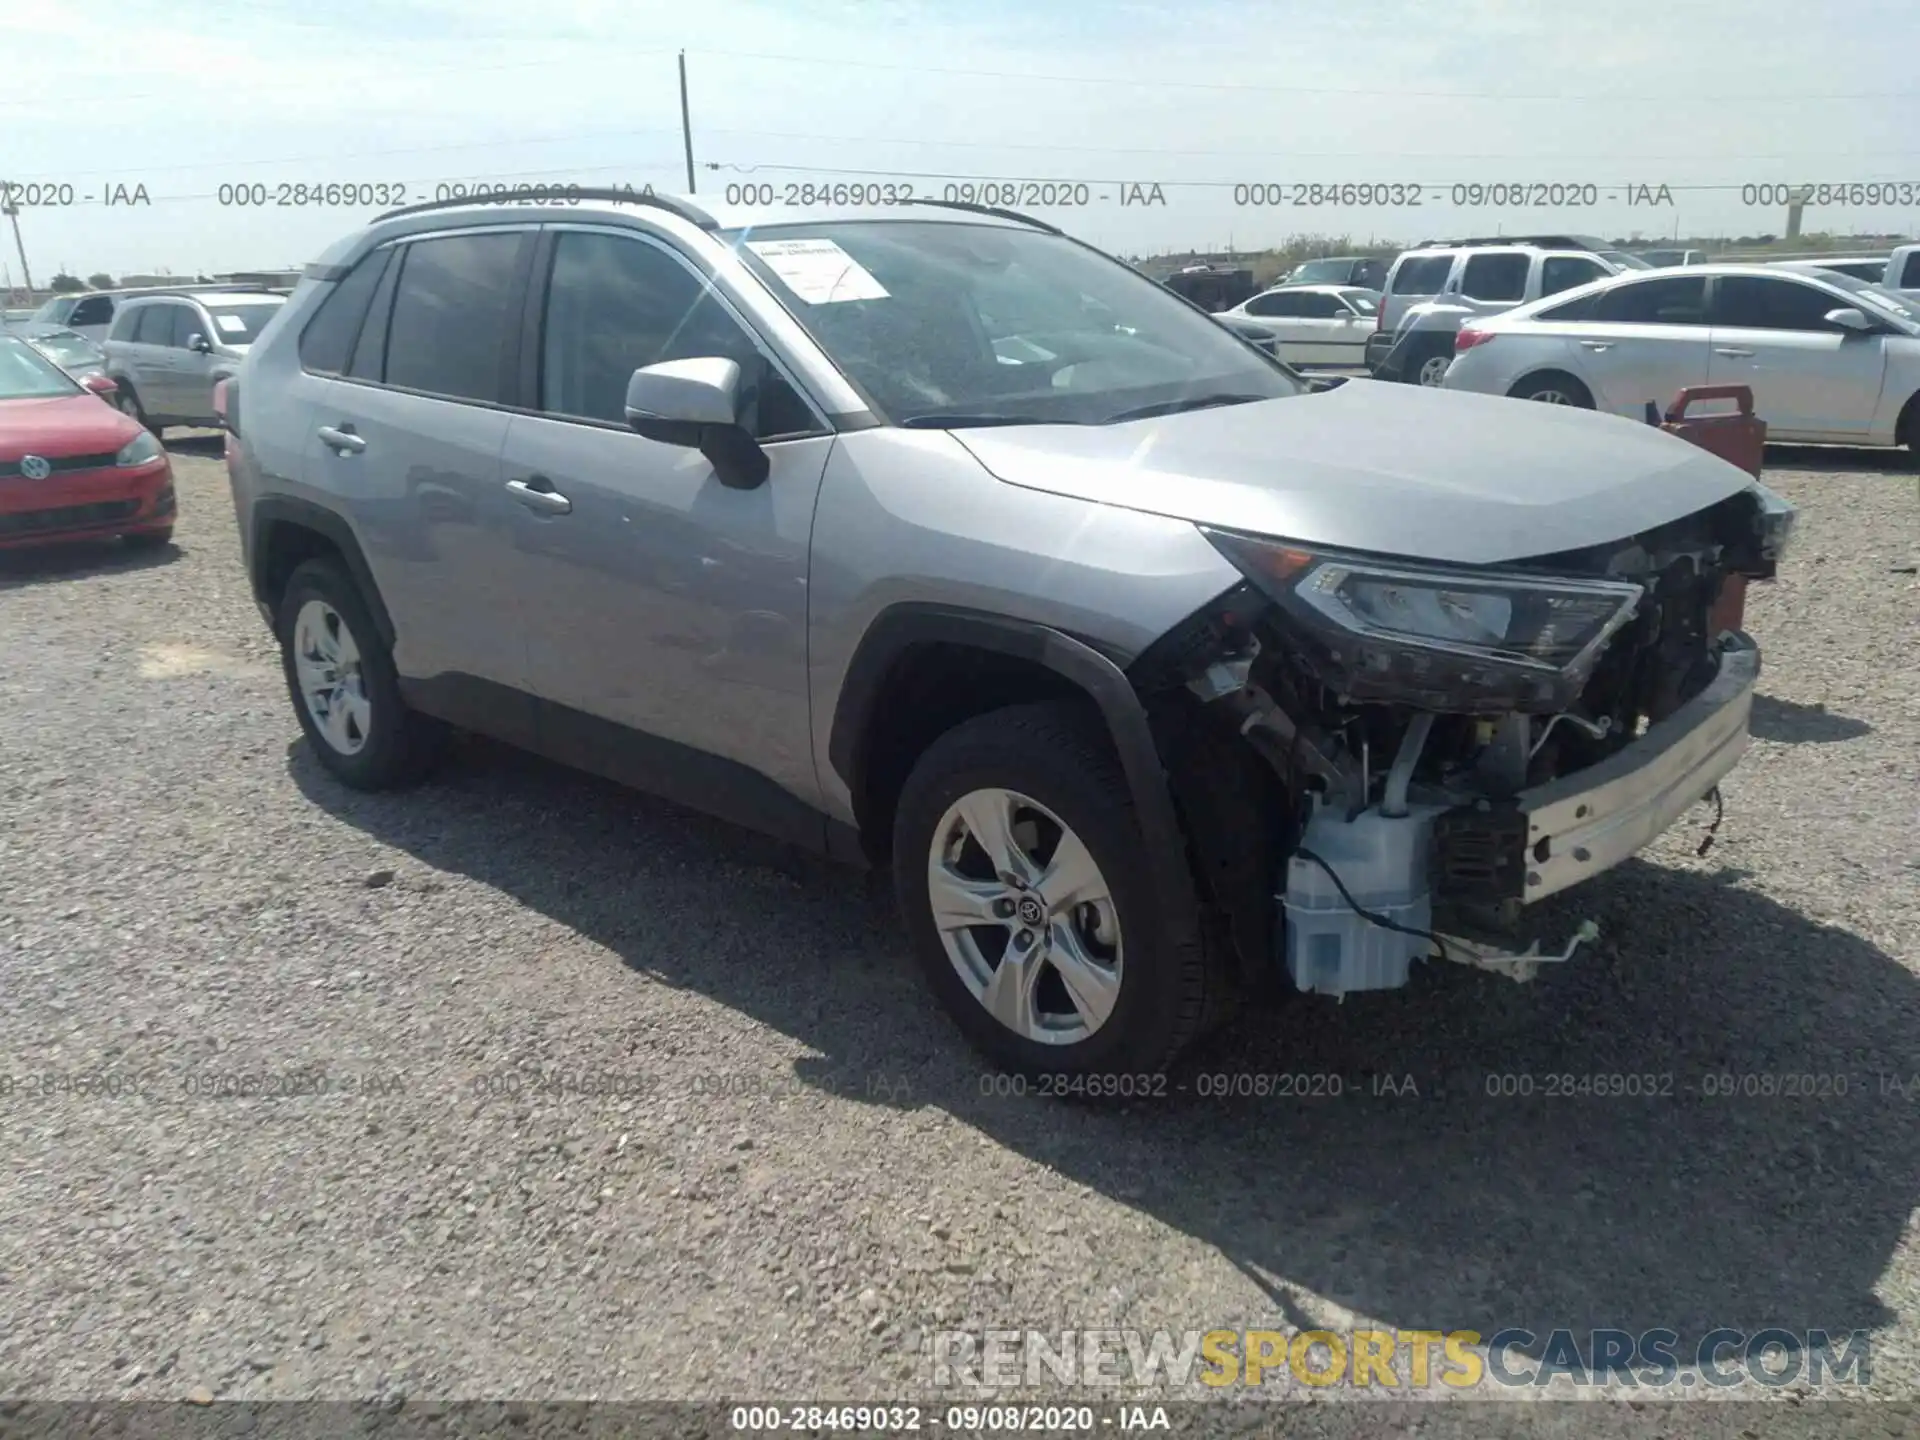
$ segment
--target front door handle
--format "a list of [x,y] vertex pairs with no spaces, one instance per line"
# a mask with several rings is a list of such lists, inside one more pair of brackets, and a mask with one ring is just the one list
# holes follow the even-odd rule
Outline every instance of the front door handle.
[[350,423],[339,427],[323,426],[318,429],[319,438],[337,453],[343,454],[364,452],[367,441],[358,435]]
[[1726,357],[1745,358],[1754,356],[1756,352],[1752,349],[1733,347],[1715,347],[1715,353]]
[[1608,342],[1593,340],[1580,341],[1582,348],[1592,351],[1601,352],[1609,350],[1614,342]]
[[524,480],[507,481],[506,488],[515,499],[528,508],[540,513],[557,515],[570,513],[572,507],[569,499],[555,490],[550,480],[543,476],[536,475]]

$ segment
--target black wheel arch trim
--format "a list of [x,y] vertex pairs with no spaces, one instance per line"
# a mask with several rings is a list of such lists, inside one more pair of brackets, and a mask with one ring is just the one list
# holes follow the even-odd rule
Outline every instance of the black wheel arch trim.
[[1124,670],[1113,659],[1086,642],[1048,626],[964,608],[907,601],[883,611],[867,631],[848,666],[834,713],[827,754],[835,773],[857,797],[864,782],[861,745],[894,662],[912,646],[933,643],[973,646],[1041,664],[1085,693],[1099,709],[1122,766],[1148,850],[1150,867],[1165,903],[1165,920],[1175,944],[1198,943],[1198,895],[1187,859],[1186,845],[1162,759],[1151,733],[1147,713]]
[[256,600],[264,605],[271,604],[266,566],[268,533],[275,524],[286,523],[316,532],[326,538],[341,555],[369,608],[383,643],[391,650],[396,638],[395,628],[356,534],[344,517],[322,505],[297,497],[278,495],[259,496],[252,504],[250,542],[248,546],[249,577]]

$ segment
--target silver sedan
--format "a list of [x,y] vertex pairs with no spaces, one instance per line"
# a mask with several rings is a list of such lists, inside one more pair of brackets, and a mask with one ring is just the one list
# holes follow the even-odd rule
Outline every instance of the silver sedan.
[[1920,313],[1903,297],[1839,273],[1788,272],[1773,266],[1711,264],[1675,271],[1626,273],[1468,324],[1459,333],[1444,387],[1606,410],[1639,418],[1650,401],[1663,406],[1689,385],[1748,385],[1772,439],[1920,448]]

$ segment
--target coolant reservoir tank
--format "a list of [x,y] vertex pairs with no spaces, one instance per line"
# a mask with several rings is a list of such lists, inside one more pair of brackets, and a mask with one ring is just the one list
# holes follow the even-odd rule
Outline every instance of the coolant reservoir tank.
[[[1406,934],[1362,916],[1320,865],[1296,852],[1289,862],[1283,897],[1286,961],[1295,985],[1302,991],[1337,996],[1353,991],[1399,988],[1408,982],[1412,960],[1426,957],[1432,946],[1425,934]],[[1372,807],[1350,820],[1337,808],[1321,806],[1310,819],[1299,846],[1327,863],[1358,907],[1417,933],[1431,930],[1427,864],[1433,821],[1443,807],[1413,806],[1405,817],[1387,817]]]

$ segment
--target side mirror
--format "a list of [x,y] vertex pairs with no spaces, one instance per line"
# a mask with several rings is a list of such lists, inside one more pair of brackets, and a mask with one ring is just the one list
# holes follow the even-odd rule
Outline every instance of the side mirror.
[[84,389],[104,398],[115,394],[118,388],[117,382],[103,372],[92,372],[81,377],[80,382]]
[[737,489],[754,489],[766,480],[770,470],[769,458],[740,419],[741,366],[723,357],[702,357],[661,363],[636,370],[630,378],[624,406],[629,426],[642,436],[659,443],[697,449],[709,460],[722,483]]
[[1862,333],[1871,333],[1877,331],[1879,327],[1860,309],[1852,307],[1840,307],[1827,312],[1823,318],[1829,323],[1851,331]]
[[187,348],[192,352],[205,354],[211,352],[212,347],[206,336],[197,331],[189,335],[187,342]]

